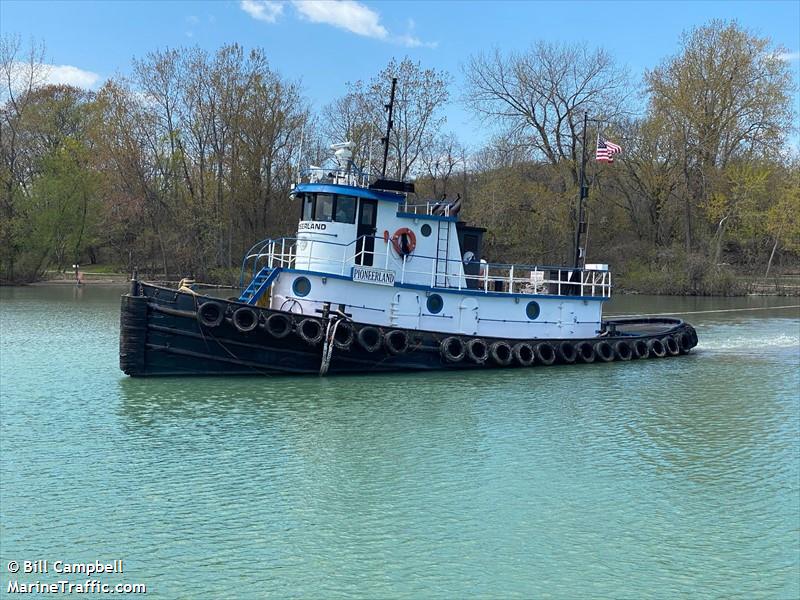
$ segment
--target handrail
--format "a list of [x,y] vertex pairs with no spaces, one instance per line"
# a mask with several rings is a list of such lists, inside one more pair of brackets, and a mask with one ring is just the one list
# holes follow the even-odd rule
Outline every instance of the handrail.
[[[445,217],[450,217],[452,205],[449,201],[438,201],[433,200],[429,201],[409,203],[408,201],[402,204],[402,212],[418,215],[419,214],[423,214],[429,216],[435,215]],[[424,212],[418,211],[418,209],[424,209]],[[441,213],[437,212],[438,209]]]
[[300,171],[300,181],[304,178],[313,183],[331,183],[361,187],[368,187],[370,182],[371,176],[369,172],[362,170],[352,164],[346,169],[339,167],[328,168],[320,167],[311,167],[305,168]]
[[[419,281],[430,281],[430,288],[481,290],[486,293],[493,292],[528,295],[562,295],[594,297],[611,297],[611,273],[606,270],[576,269],[571,267],[478,262],[464,263],[458,259],[444,259],[418,254],[400,257],[391,253],[391,243],[382,237],[363,235],[347,243],[307,238],[287,237],[263,240],[252,246],[243,259],[240,287],[244,288],[244,274],[248,261],[253,260],[253,277],[257,274],[262,260],[270,267],[296,268],[298,261],[311,271],[313,263],[322,263],[332,273],[347,274],[350,267],[359,265],[366,254],[372,254],[374,263],[383,254],[383,268],[387,269],[396,265],[400,272],[399,282],[404,284],[408,278]],[[336,257],[314,255],[314,244],[342,248]],[[366,244],[359,245],[364,239],[376,240],[372,250],[366,250]],[[477,266],[478,274],[466,273],[466,265]],[[435,286],[437,275],[445,277],[445,285]],[[430,265],[429,269],[419,270],[412,268],[419,263]],[[307,252],[303,246],[298,257],[298,242],[311,245]],[[443,273],[440,266],[443,262],[445,266]],[[384,246],[381,252],[378,242]]]

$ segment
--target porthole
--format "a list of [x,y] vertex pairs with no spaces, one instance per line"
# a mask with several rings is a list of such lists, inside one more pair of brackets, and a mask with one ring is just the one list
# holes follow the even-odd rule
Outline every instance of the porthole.
[[527,304],[526,309],[526,314],[529,319],[533,320],[537,319],[540,314],[540,306],[536,301],[532,301]]
[[427,298],[427,302],[426,304],[428,312],[432,314],[438,314],[443,308],[443,301],[442,297],[438,294],[432,294]]
[[309,279],[305,277],[299,277],[295,279],[292,285],[292,289],[294,294],[299,297],[305,297],[310,293],[311,289],[311,283]]
[[428,224],[423,224],[421,228],[421,234],[425,237],[427,237],[431,235],[432,229],[430,225]]

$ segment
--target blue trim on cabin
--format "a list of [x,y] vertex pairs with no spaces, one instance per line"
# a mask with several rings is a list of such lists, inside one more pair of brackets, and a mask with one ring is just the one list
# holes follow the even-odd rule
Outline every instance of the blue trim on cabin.
[[396,216],[403,218],[422,219],[438,221],[456,222],[458,217],[446,216],[435,215],[421,214],[417,214],[409,212],[397,212]]
[[405,196],[389,192],[373,190],[366,188],[337,184],[318,183],[303,183],[295,187],[290,196],[296,196],[301,193],[311,192],[346,195],[375,200],[399,203],[405,202]]
[[[610,297],[575,296],[559,295],[533,294],[516,294],[501,292],[487,292],[471,289],[463,288],[460,290],[453,288],[431,288],[433,287],[406,283],[396,283],[393,287],[397,288],[414,289],[427,292],[444,293],[485,297],[515,298],[526,299],[543,298],[567,300],[576,300],[597,301],[604,302],[610,300]],[[352,277],[322,272],[284,268],[282,272],[289,273],[305,274],[313,276],[333,278],[348,281],[352,281]]]
[[395,287],[412,289],[440,293],[447,293],[483,297],[519,298],[523,299],[544,298],[570,300],[605,301],[610,300],[610,298],[602,297],[580,296],[555,295],[537,294],[521,294],[501,292],[488,292],[465,288],[460,290],[453,288],[444,288],[424,286],[415,284],[401,283],[396,283]]
[[322,272],[306,270],[289,268],[284,268],[283,272],[287,273],[304,274],[313,276],[324,277],[349,281],[353,281],[351,276],[345,276],[337,274]]

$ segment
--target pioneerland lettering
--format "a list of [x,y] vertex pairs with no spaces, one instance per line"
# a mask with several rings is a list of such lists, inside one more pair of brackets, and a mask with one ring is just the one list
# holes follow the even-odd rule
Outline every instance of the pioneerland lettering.
[[354,267],[352,277],[353,281],[358,282],[362,282],[378,284],[382,285],[393,286],[395,282],[395,272],[386,270]]

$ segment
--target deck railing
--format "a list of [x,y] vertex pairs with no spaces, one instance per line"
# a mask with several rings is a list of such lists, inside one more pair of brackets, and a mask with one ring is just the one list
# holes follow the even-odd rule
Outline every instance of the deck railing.
[[[264,240],[253,246],[243,259],[240,287],[245,288],[244,273],[251,273],[251,279],[264,267],[306,270],[348,276],[355,265],[395,271],[398,284],[411,283],[438,288],[463,290],[468,289],[492,293],[594,297],[611,297],[611,273],[606,270],[578,269],[559,267],[477,262],[465,264],[458,260],[443,260],[417,254],[398,256],[390,242],[381,237],[362,236],[348,244],[344,244],[323,240],[289,237]],[[373,249],[367,249],[369,239],[373,239]]]
[[441,201],[409,202],[403,203],[400,207],[399,212],[402,212],[419,215],[433,215],[449,217],[453,206],[450,202],[443,200]]
[[338,168],[309,167],[300,171],[300,179],[298,183],[306,182],[315,183],[328,183],[358,187],[368,187],[373,177],[369,172],[361,170],[354,166],[347,169]]

